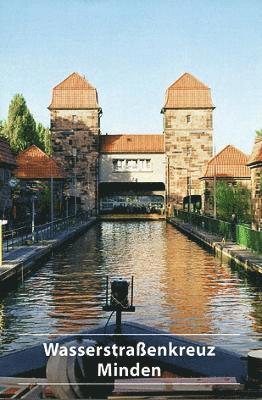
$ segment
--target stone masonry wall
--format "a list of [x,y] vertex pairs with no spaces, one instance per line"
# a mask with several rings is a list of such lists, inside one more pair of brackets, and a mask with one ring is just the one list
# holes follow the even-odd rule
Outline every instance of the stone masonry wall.
[[189,187],[191,181],[191,195],[201,195],[201,183],[199,179],[203,174],[205,166],[212,156],[213,150],[212,127],[212,109],[174,109],[172,110],[165,110],[164,119],[165,146],[167,158],[167,191],[169,195],[169,200],[174,206],[181,207],[183,204],[183,198],[189,195]]
[[[76,172],[76,192],[78,200],[81,204],[81,209],[86,210],[95,210],[97,203],[98,156],[99,144],[100,122],[99,109],[91,110],[51,110],[51,117],[52,147],[54,158],[63,168],[67,176],[66,180],[67,192],[72,198],[75,192],[74,185],[74,176]],[[78,153],[75,158],[73,152],[74,147]]]

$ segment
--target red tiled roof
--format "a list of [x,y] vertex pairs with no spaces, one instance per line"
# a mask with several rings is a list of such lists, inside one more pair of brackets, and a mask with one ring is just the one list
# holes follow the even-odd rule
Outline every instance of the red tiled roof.
[[15,158],[12,153],[9,145],[5,140],[1,139],[0,140],[0,163],[2,164],[6,164],[12,166],[16,166],[16,162]]
[[238,149],[232,145],[228,145],[209,161],[207,165],[205,173],[203,178],[212,178],[215,176],[219,178],[250,178],[250,171],[246,164],[247,164],[248,156]]
[[125,134],[123,135],[104,135],[100,136],[100,151],[103,153],[165,153],[164,144],[164,136],[161,134],[131,134]]
[[248,161],[248,163],[247,165],[251,166],[258,163],[258,164],[262,164],[262,137],[257,137],[253,148],[252,153]]
[[18,168],[14,171],[17,178],[30,180],[39,179],[49,179],[52,177],[56,179],[64,179],[64,174],[55,161],[39,148],[35,145],[31,145],[31,146],[22,152],[18,154],[16,159]]
[[75,72],[70,75],[63,81],[53,88],[53,92],[51,104],[48,108],[50,109],[97,109],[99,108],[97,92],[95,88],[82,76]]
[[187,108],[191,109],[194,108],[214,108],[211,97],[211,91],[209,87],[204,84],[192,75],[188,73],[184,73],[181,77],[172,84],[167,90],[166,95],[166,99],[164,109],[176,108],[180,109]]

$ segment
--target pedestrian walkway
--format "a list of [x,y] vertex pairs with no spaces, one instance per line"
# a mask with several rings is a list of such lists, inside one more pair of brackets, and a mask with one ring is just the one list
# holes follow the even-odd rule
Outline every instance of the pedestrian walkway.
[[246,270],[262,274],[262,254],[257,253],[249,249],[243,247],[230,240],[225,241],[223,237],[207,232],[199,227],[194,226],[188,222],[184,222],[173,217],[174,218],[168,218],[168,222],[197,241],[213,249],[216,253],[221,255],[226,259],[231,260],[246,269]]
[[0,268],[0,285],[1,289],[5,289],[12,281],[16,281],[23,280],[25,275],[27,274],[37,267],[38,262],[60,246],[80,235],[90,226],[95,222],[96,218],[89,218],[88,220],[82,221],[82,220],[63,231],[57,231],[52,238],[26,245],[18,245],[8,251],[5,250],[3,256],[3,264]]
[[57,233],[63,231],[67,231],[77,224],[88,220],[89,218],[87,213],[83,212],[83,213],[66,217],[67,218],[57,219],[52,222],[48,222],[44,224],[35,226],[29,225],[25,225],[19,228],[14,229],[4,232],[3,247],[4,251],[8,252],[18,246],[25,245],[42,242],[56,237]]

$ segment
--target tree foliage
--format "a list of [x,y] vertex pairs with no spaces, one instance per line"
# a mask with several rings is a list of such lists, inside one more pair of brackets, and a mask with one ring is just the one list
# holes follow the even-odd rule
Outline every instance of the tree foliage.
[[9,106],[8,115],[7,121],[3,123],[1,131],[3,137],[5,137],[8,141],[12,150],[15,154],[23,150],[29,146],[34,144],[50,154],[50,131],[46,128],[40,123],[36,123],[34,119],[27,106],[26,102],[24,98],[21,94],[16,94],[11,101]]
[[217,209],[218,218],[219,217],[230,222],[232,213],[236,213],[238,220],[244,222],[249,222],[251,217],[251,193],[249,189],[238,184],[234,186],[225,181],[221,181],[217,183],[216,191]]
[[49,129],[45,127],[40,123],[37,123],[36,127],[36,131],[38,139],[38,146],[48,154],[50,155],[51,153],[51,134]]
[[256,134],[257,136],[262,137],[262,129],[258,130],[257,129]]
[[27,107],[25,100],[22,95],[16,94],[13,98],[9,106],[8,118],[4,126],[4,133],[9,142],[12,150],[17,153],[23,150],[30,145],[37,141],[36,130],[36,124],[32,115]]
[[4,131],[4,122],[0,120],[0,138],[5,138]]

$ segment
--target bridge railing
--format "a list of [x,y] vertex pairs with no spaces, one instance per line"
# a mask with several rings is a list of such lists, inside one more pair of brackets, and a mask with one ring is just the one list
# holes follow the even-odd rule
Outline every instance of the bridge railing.
[[28,224],[16,229],[5,231],[3,234],[3,249],[8,252],[16,247],[36,243],[42,242],[46,240],[50,240],[63,231],[67,231],[75,225],[84,224],[89,218],[88,213],[80,213],[75,216],[70,216],[66,218],[58,219],[54,220],[54,221],[39,225],[36,225],[32,233],[32,225]]
[[241,245],[257,252],[262,252],[262,231],[256,231],[245,225],[241,224],[233,225],[229,222],[207,216],[194,213],[189,213],[185,211],[179,210],[174,210],[174,217],[184,222],[189,223],[206,231],[213,234],[217,235],[226,240],[233,240],[237,243]]

